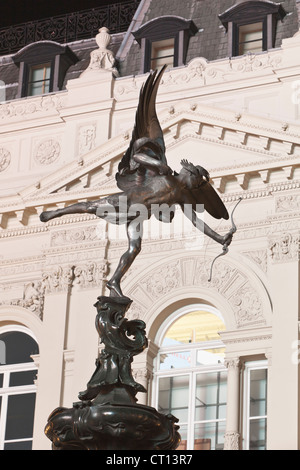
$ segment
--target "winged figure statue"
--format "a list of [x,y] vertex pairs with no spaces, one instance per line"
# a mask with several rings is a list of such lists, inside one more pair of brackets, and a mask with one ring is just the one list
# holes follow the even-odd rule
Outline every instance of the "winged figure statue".
[[179,173],[175,172],[168,166],[164,139],[162,130],[156,112],[156,95],[165,67],[158,71],[151,72],[141,89],[130,145],[120,161],[116,175],[116,183],[121,192],[93,201],[79,202],[69,206],[55,210],[42,212],[39,219],[44,223],[54,218],[69,214],[86,213],[93,214],[107,221],[118,225],[126,224],[128,243],[128,249],[121,257],[118,265],[107,285],[111,296],[122,297],[121,280],[141,250],[143,234],[143,221],[149,219],[153,214],[153,207],[166,207],[167,211],[161,210],[155,213],[156,218],[163,222],[171,222],[174,216],[174,209],[176,205],[180,207],[193,225],[215,241],[226,247],[231,243],[233,234],[231,230],[223,236],[214,231],[197,216],[200,207],[204,208],[210,215],[217,219],[229,219],[227,210],[221,199],[210,183],[210,178],[207,170],[184,159],[180,162],[182,167]]

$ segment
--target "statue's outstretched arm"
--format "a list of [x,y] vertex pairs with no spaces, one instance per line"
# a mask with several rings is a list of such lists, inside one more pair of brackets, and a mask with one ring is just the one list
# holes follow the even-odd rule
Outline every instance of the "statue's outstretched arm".
[[172,174],[172,171],[170,167],[155,158],[149,156],[143,153],[137,153],[133,155],[133,159],[138,163],[143,166],[147,168],[154,169],[156,169],[159,174],[161,175]]
[[226,243],[228,246],[231,242],[233,233],[229,232],[223,236],[219,234],[209,227],[203,220],[199,219],[196,213],[192,208],[191,204],[186,204],[181,206],[182,209],[184,213],[197,229],[198,229],[211,238],[215,241],[223,245]]

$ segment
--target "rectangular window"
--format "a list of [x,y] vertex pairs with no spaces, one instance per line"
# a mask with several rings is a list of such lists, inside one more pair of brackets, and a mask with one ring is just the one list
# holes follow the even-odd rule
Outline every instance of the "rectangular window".
[[160,68],[165,64],[169,67],[174,67],[175,41],[174,37],[169,39],[153,42],[152,41],[151,52],[150,69],[155,70]]
[[266,450],[267,426],[267,365],[265,361],[259,361],[261,362],[246,363],[244,380],[245,384],[244,407],[244,450]]
[[251,24],[243,25],[239,27],[239,54],[237,55],[242,55],[251,52],[255,53],[263,51],[263,23],[261,22]]
[[0,409],[1,413],[0,426],[0,450],[28,450],[32,448],[33,427],[36,393],[36,387],[34,383],[37,371],[33,362],[24,364],[18,364],[2,366],[1,370],[0,397]]
[[27,96],[34,96],[43,94],[51,92],[50,90],[51,66],[50,62],[46,64],[38,65],[31,67],[29,72],[28,91]]

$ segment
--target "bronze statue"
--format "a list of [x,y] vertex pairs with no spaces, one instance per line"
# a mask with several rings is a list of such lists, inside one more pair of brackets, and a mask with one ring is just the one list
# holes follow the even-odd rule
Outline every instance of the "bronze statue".
[[185,214],[195,226],[226,249],[231,242],[234,230],[230,230],[226,235],[222,236],[214,231],[210,227],[197,217],[197,211],[204,209],[217,219],[223,218],[227,220],[229,216],[227,210],[219,196],[210,184],[208,172],[200,166],[196,166],[186,160],[181,161],[182,168],[179,174],[171,170],[167,163],[163,133],[156,112],[155,104],[158,87],[165,68],[164,66],[159,73],[156,71],[150,74],[141,90],[136,114],[135,123],[130,144],[119,165],[116,177],[117,185],[122,192],[94,201],[80,202],[61,209],[43,212],[40,216],[40,220],[44,222],[67,214],[90,213],[117,225],[126,224],[128,240],[128,250],[121,256],[118,266],[107,285],[111,292],[111,296],[124,297],[120,285],[122,278],[140,251],[143,233],[143,220],[149,219],[153,213],[153,207],[162,207],[155,215],[161,222],[171,222],[174,216],[175,205],[179,205]]

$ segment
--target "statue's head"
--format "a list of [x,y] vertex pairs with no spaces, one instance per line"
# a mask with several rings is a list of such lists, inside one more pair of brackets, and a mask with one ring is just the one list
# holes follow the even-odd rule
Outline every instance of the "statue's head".
[[209,173],[204,168],[200,166],[196,166],[190,162],[185,159],[181,160],[182,169],[179,174],[180,179],[183,181],[188,189],[195,189],[200,186],[204,183],[209,181]]

